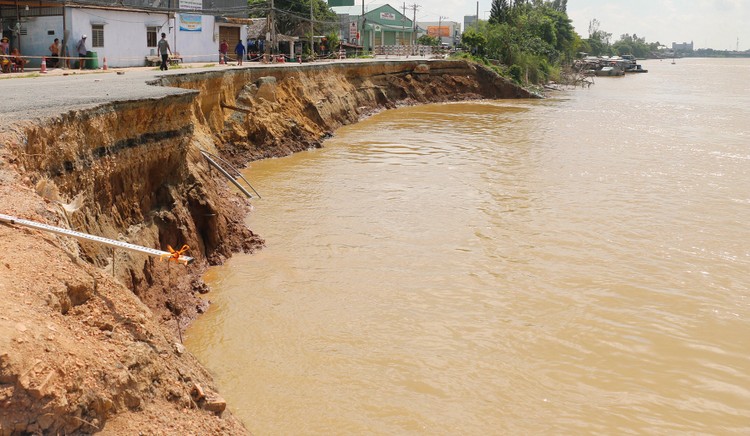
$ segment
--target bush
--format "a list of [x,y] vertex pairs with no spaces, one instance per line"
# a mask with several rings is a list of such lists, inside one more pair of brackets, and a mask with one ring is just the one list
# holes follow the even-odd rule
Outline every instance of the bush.
[[522,83],[523,70],[521,66],[514,64],[509,68],[508,72],[510,76],[514,81],[518,83]]

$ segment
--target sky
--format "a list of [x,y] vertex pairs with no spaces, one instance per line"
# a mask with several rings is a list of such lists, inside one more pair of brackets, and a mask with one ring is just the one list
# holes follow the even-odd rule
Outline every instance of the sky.
[[[567,11],[578,34],[586,39],[590,20],[597,19],[600,23],[600,30],[611,33],[613,42],[626,33],[646,38],[647,42],[658,42],[671,47],[672,42],[694,42],[695,48],[711,48],[719,50],[735,50],[739,37],[739,50],[750,50],[750,0],[568,0]],[[417,21],[438,21],[440,16],[447,17],[448,21],[460,22],[463,29],[463,16],[476,14],[477,0],[407,0],[406,5],[416,4],[420,6],[417,12]],[[405,0],[364,0],[367,11],[387,3],[401,11]],[[479,14],[481,19],[488,19],[492,0],[479,0]],[[356,6],[349,8],[335,8],[336,11],[359,15],[362,8],[362,0],[355,0]],[[407,16],[412,17],[411,9],[407,9]]]

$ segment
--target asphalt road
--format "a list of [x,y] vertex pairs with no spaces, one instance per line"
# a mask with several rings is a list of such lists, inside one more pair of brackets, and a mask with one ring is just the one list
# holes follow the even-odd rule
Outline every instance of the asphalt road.
[[76,70],[56,70],[44,75],[33,77],[19,76],[0,80],[0,128],[21,120],[51,118],[75,109],[84,109],[115,101],[127,101],[161,97],[193,91],[176,88],[147,85],[147,82],[165,74],[180,74],[211,69],[207,68],[177,69],[165,72],[144,68],[117,69],[124,74],[118,74],[115,70],[102,71],[80,72]]
[[165,75],[191,74],[209,71],[224,71],[237,68],[276,68],[287,66],[321,65],[327,63],[352,63],[428,59],[423,57],[402,58],[391,56],[387,59],[353,59],[320,61],[310,64],[262,64],[255,62],[246,62],[243,67],[232,65],[215,65],[206,67],[205,64],[188,64],[182,68],[161,71],[152,67],[142,67],[111,69],[106,71],[96,70],[53,69],[42,75],[38,74],[38,70],[25,73],[0,75],[0,131],[17,121],[52,118],[72,110],[79,110],[117,101],[126,101],[156,98],[172,95],[194,92],[186,89],[148,85],[148,82]]

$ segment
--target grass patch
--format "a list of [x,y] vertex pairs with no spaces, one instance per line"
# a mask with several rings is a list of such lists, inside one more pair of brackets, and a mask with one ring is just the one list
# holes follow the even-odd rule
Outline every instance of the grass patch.
[[[171,65],[172,64],[168,65],[168,67],[169,70],[178,69],[186,69],[191,68],[193,67],[187,66],[185,66],[181,64]],[[160,70],[160,66],[152,68],[152,71]]]
[[21,74],[23,75],[7,76],[0,76],[0,79],[4,79],[25,78],[33,78],[40,77],[40,73],[36,72],[30,72],[32,73]]

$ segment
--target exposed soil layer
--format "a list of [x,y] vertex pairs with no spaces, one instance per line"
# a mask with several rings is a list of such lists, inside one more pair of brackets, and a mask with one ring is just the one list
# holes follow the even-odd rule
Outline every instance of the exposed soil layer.
[[428,63],[392,62],[234,70],[168,76],[154,84],[184,88],[195,91],[156,99],[113,102],[70,112],[56,118],[20,121],[0,131],[0,213],[163,250],[187,244],[195,262],[186,266],[131,252],[7,224],[0,224],[0,435],[34,433],[59,434],[102,432],[117,434],[244,434],[244,427],[227,412],[209,374],[180,343],[180,331],[207,306],[199,294],[209,291],[200,276],[209,265],[221,263],[235,251],[252,252],[264,242],[243,224],[250,201],[227,187],[227,180],[209,166],[200,151],[209,151],[240,167],[255,159],[284,155],[317,146],[336,129],[377,111],[402,105],[484,98],[527,98],[532,96],[482,67],[460,61],[432,61]]

